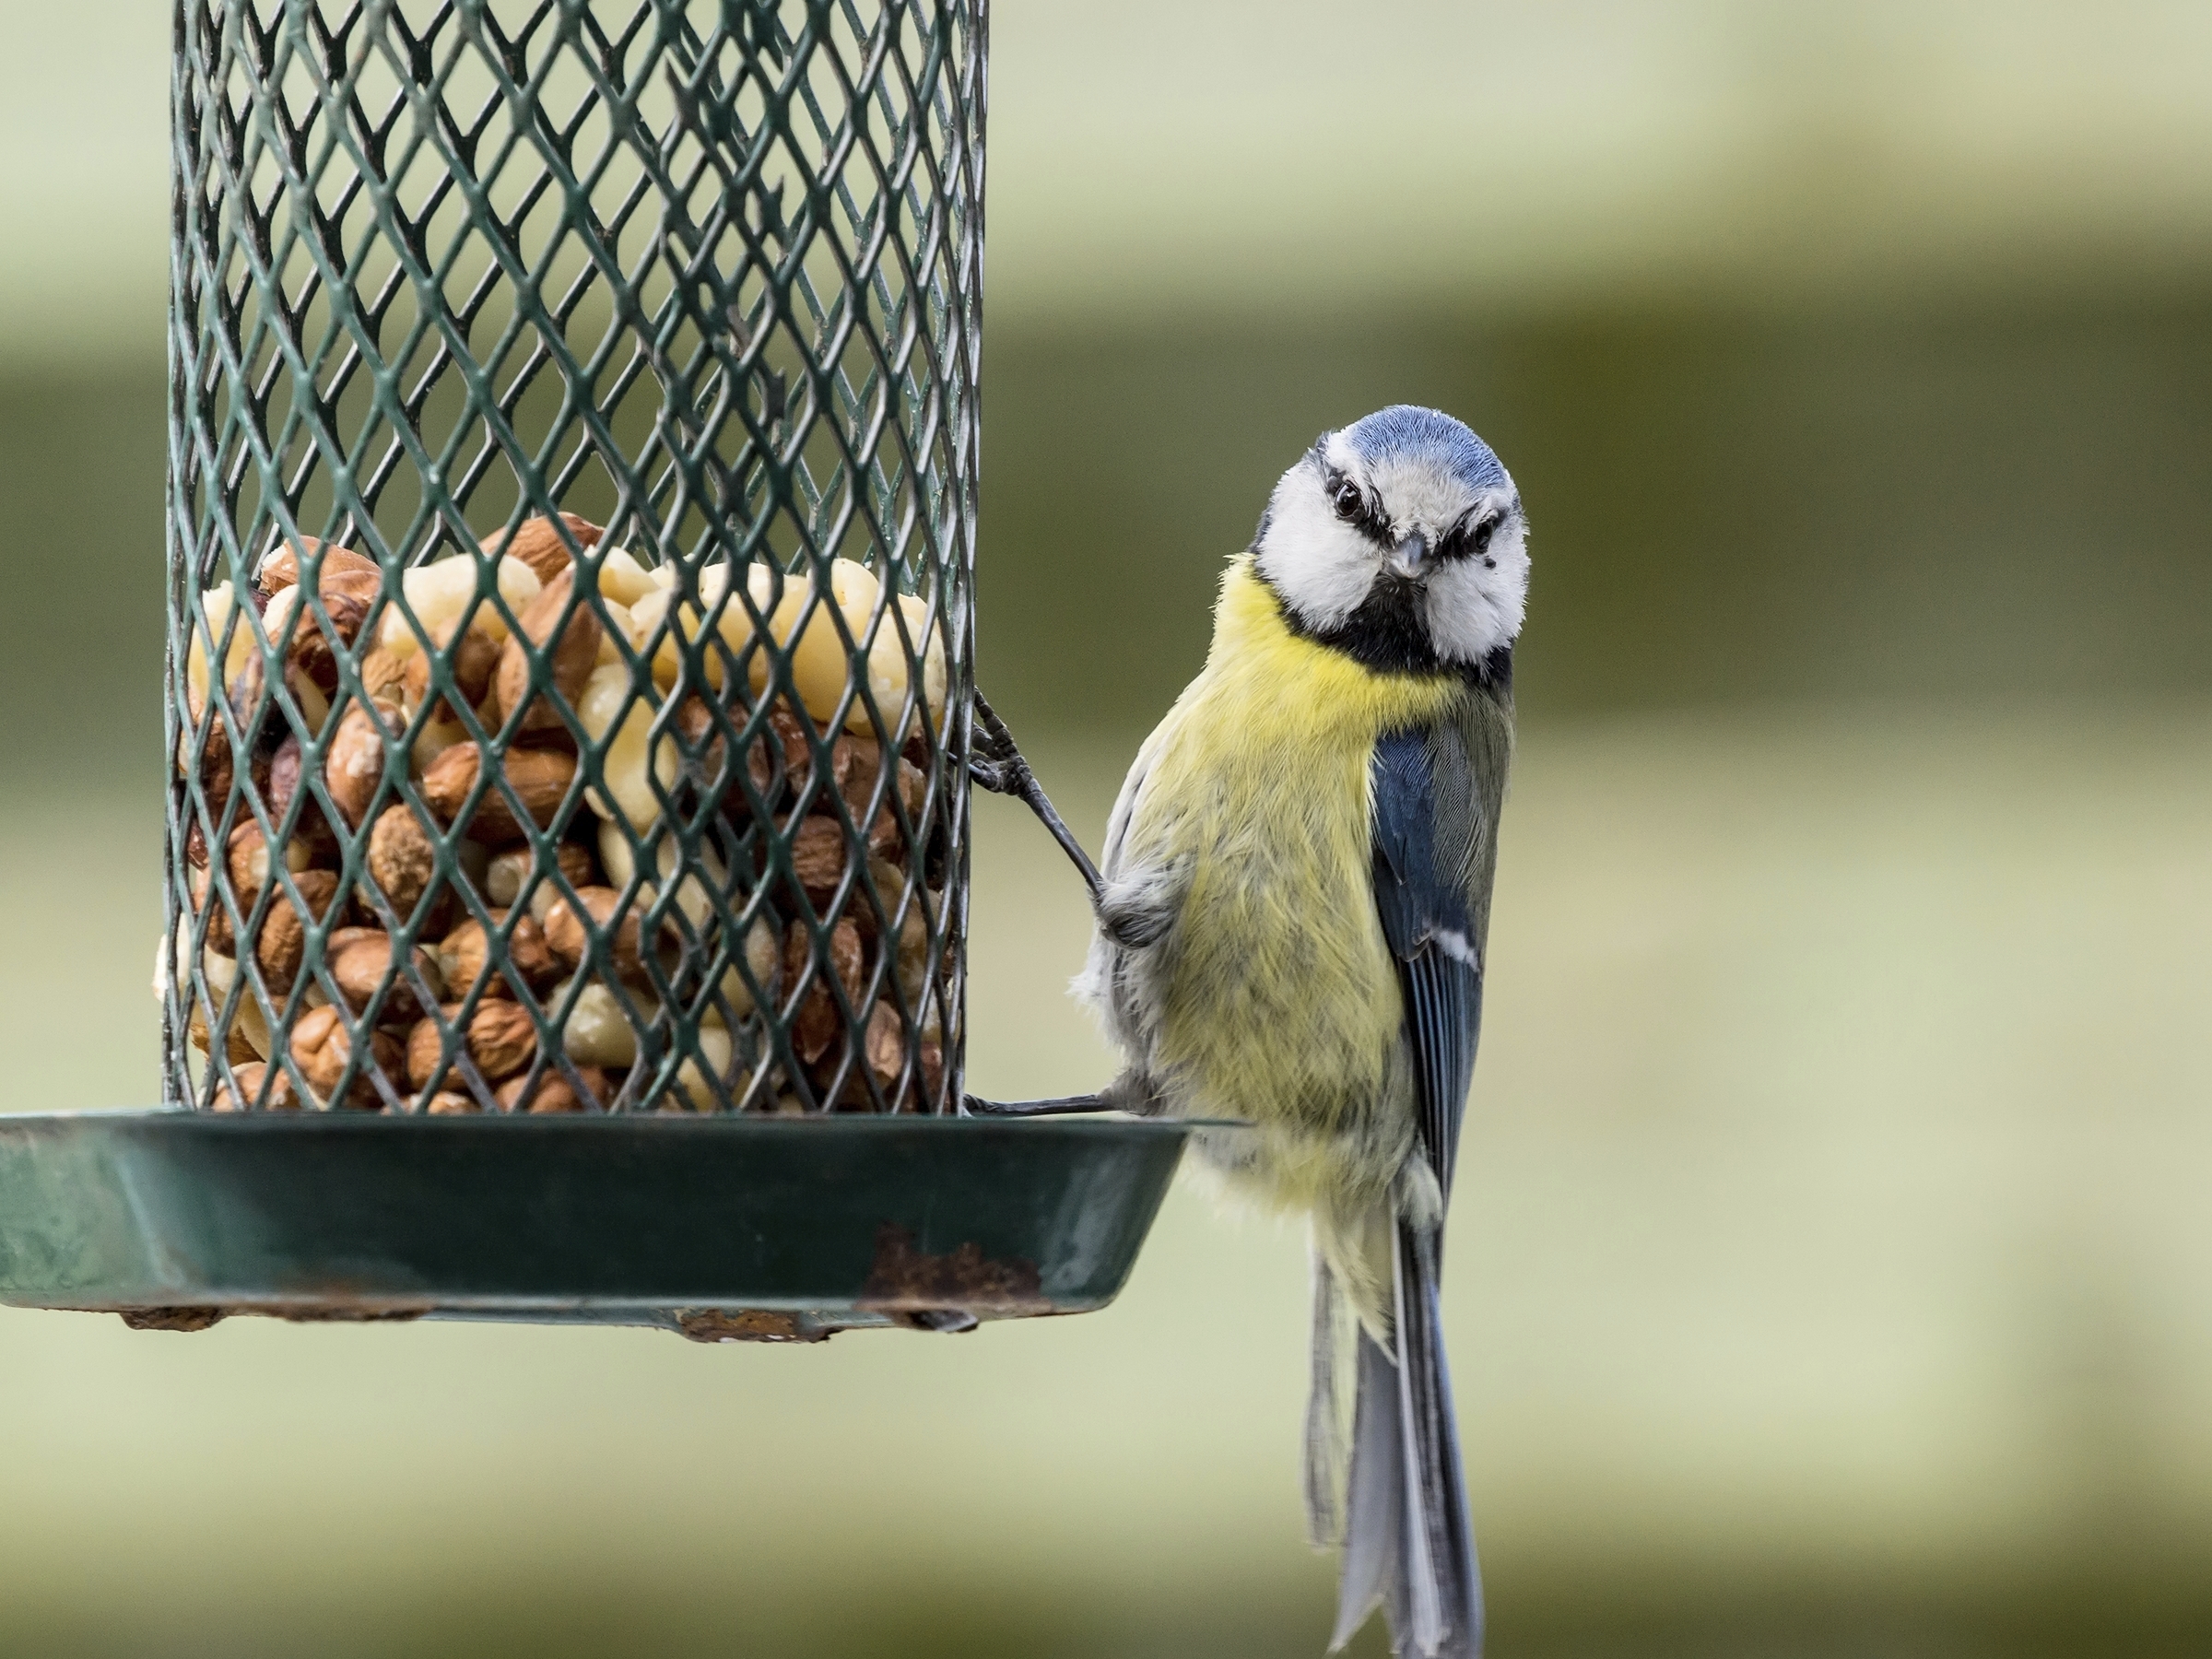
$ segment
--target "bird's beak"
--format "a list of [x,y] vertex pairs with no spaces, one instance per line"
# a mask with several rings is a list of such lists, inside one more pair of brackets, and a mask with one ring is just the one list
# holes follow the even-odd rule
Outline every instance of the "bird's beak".
[[1429,552],[1428,543],[1423,535],[1417,532],[1407,535],[1397,543],[1392,552],[1392,565],[1397,574],[1409,580],[1420,575]]

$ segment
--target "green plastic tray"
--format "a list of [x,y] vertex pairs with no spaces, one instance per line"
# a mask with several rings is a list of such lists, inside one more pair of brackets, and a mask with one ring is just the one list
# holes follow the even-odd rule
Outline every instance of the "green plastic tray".
[[391,1118],[163,1111],[0,1116],[0,1303],[119,1312],[138,1327],[195,1329],[239,1312],[314,1321],[426,1317],[661,1325],[701,1340],[808,1340],[860,1325],[958,1330],[985,1320],[1095,1311],[1117,1295],[1156,1214],[1192,1125],[1100,1118],[1006,1122],[950,1118]]

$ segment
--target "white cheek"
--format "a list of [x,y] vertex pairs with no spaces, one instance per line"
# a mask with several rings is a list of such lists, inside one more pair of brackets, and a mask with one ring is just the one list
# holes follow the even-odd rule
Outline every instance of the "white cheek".
[[1293,477],[1277,490],[1266,533],[1258,551],[1258,569],[1286,603],[1308,626],[1325,629],[1345,621],[1364,601],[1379,569],[1377,554],[1362,535],[1335,518],[1311,480]]
[[1481,559],[1462,559],[1438,571],[1430,581],[1428,608],[1430,635],[1441,658],[1472,665],[1516,638],[1524,621],[1529,565],[1524,532],[1516,525],[1490,552],[1495,566],[1486,566]]

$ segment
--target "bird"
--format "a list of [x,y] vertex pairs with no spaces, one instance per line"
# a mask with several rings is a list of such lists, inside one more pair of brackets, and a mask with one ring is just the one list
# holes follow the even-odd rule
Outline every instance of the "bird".
[[[1310,1219],[1313,1300],[1304,1490],[1313,1543],[1342,1547],[1335,1652],[1382,1606],[1398,1654],[1476,1659],[1485,1620],[1439,1304],[1444,1222],[1479,1031],[1499,822],[1513,747],[1512,659],[1528,596],[1527,521],[1517,488],[1489,445],[1449,414],[1401,404],[1322,434],[1275,485],[1250,546],[1226,566],[1205,666],[1142,747],[1111,814],[1101,865],[1093,870],[1047,806],[1039,807],[1093,888],[1094,936],[1074,990],[1099,1018],[1124,1069],[1098,1095],[984,1109],[1031,1112],[1100,1109],[1197,1121],[1190,1144],[1197,1163],[1236,1197]],[[1043,794],[986,706],[975,764],[978,781],[1040,804]]]

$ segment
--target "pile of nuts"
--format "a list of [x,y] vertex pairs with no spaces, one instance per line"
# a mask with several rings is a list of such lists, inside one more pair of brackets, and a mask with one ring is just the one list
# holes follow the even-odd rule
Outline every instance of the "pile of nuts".
[[[826,585],[766,565],[746,566],[742,598],[721,563],[683,582],[673,564],[651,569],[567,513],[398,575],[348,548],[312,542],[276,547],[241,601],[228,582],[203,594],[183,666],[189,719],[178,748],[191,901],[160,953],[156,993],[180,996],[196,1092],[218,1110],[334,1107],[434,1113],[618,1110],[931,1110],[943,1091],[945,792],[927,773],[947,694],[943,628],[924,601],[884,591],[866,566],[834,559]],[[301,602],[302,568],[313,576],[321,610]]]

